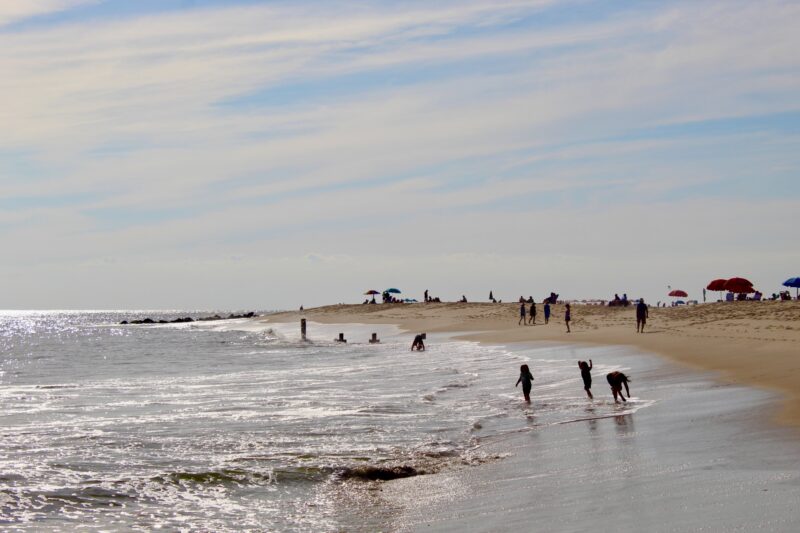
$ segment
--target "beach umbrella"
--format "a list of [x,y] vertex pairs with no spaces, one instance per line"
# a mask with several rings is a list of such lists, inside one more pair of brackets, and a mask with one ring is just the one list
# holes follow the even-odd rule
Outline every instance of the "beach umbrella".
[[782,285],[788,287],[792,287],[796,288],[796,299],[800,293],[800,277],[793,277],[785,281]]
[[[707,285],[706,289],[712,291],[721,292],[725,290],[725,285],[728,280],[720,278],[713,280]],[[717,298],[721,299],[721,293]]]
[[397,294],[401,293],[401,291],[399,289],[395,288],[390,288],[385,290],[386,293]]
[[672,297],[688,297],[688,293],[682,290],[672,290],[668,295]]
[[379,291],[373,290],[369,290],[365,292],[364,295],[375,295],[380,294]]
[[755,289],[753,287],[752,282],[744,278],[733,277],[729,279],[725,284],[725,290],[735,293],[742,293],[746,294],[755,292]]

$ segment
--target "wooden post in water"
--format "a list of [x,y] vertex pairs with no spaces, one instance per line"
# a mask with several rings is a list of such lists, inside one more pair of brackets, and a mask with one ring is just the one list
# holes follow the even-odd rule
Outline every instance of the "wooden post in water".
[[300,322],[301,336],[301,337],[303,341],[307,340],[306,335],[306,319],[302,318]]
[[339,333],[339,335],[338,339],[334,339],[334,341],[339,342],[346,343],[347,341],[344,337],[344,333]]
[[377,333],[372,333],[371,339],[369,341],[370,344],[380,343],[380,341],[377,337]]

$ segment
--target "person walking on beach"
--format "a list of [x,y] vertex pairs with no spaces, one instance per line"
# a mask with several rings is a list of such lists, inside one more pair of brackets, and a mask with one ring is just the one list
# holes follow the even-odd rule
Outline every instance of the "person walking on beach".
[[518,322],[518,325],[524,325],[526,320],[526,308],[524,303],[520,303],[520,318]]
[[618,395],[624,403],[627,401],[625,397],[622,393],[622,386],[624,385],[626,392],[630,398],[628,383],[630,379],[622,372],[615,371],[607,374],[607,380],[611,388],[615,403],[618,403]]
[[647,318],[649,317],[648,307],[645,303],[643,298],[640,298],[639,302],[636,307],[637,332],[643,333]]
[[529,324],[535,325],[536,316],[537,312],[535,301],[532,299],[530,300],[531,306],[529,312]]
[[544,316],[545,324],[549,323],[550,312],[551,312],[549,300],[545,300],[544,307]]
[[567,333],[571,332],[570,328],[571,314],[571,308],[569,303],[567,303],[565,307],[565,322],[567,329]]
[[584,389],[590,399],[593,399],[593,396],[591,392],[591,386],[592,382],[591,371],[593,367],[592,360],[590,359],[588,364],[584,361],[578,361],[578,365],[581,371],[581,374],[584,385]]
[[532,382],[534,379],[531,373],[527,364],[522,364],[520,368],[520,375],[515,385],[516,388],[522,381],[524,398],[527,403],[530,403],[530,393],[532,385]]

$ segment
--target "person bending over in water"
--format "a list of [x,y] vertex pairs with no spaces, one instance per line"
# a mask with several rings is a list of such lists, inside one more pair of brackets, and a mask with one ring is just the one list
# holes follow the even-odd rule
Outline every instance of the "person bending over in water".
[[520,375],[517,382],[515,385],[516,388],[522,381],[524,398],[527,403],[530,403],[530,394],[532,383],[534,379],[531,373],[527,364],[523,364],[520,368]]
[[584,385],[584,389],[590,399],[593,399],[593,396],[591,392],[591,386],[592,382],[591,371],[593,367],[592,360],[590,359],[588,364],[584,361],[578,361],[578,365],[581,371],[581,375],[583,380]]
[[607,380],[610,386],[616,403],[618,403],[618,395],[624,403],[627,401],[625,397],[622,393],[622,386],[624,386],[629,399],[630,397],[628,382],[631,379],[621,372],[615,371],[607,374]]
[[417,350],[418,351],[425,351],[425,346],[423,341],[423,337],[421,334],[417,334],[419,335],[416,335],[412,343],[411,347],[411,351]]

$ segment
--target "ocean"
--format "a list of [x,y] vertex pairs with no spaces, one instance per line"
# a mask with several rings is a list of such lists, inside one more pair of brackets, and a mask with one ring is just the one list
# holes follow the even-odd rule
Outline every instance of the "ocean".
[[[300,340],[299,324],[269,324],[253,319],[150,325],[122,325],[118,322],[149,316],[157,320],[214,314],[195,311],[11,311],[0,313],[0,528],[11,531],[383,531],[424,529],[424,520],[409,511],[420,494],[384,495],[385,479],[402,479],[397,486],[414,487],[417,481],[507,465],[521,435],[560,435],[560,428],[582,426],[615,428],[647,417],[689,390],[706,390],[696,382],[684,387],[674,377],[659,379],[659,365],[618,348],[593,348],[565,345],[490,346],[429,334],[425,353],[409,351],[412,336],[393,327],[355,324],[337,326],[309,323],[309,341]],[[603,377],[613,369],[633,373],[631,402],[615,405]],[[587,401],[576,359],[594,359],[595,401]],[[534,378],[531,406],[523,403],[521,389],[514,387],[522,363],[530,365]],[[381,344],[368,344],[371,332],[379,333]],[[449,500],[456,498],[455,485],[444,492]],[[488,522],[478,530],[504,530]],[[547,453],[557,453],[562,445],[556,440]],[[342,331],[348,343],[332,341]]]

